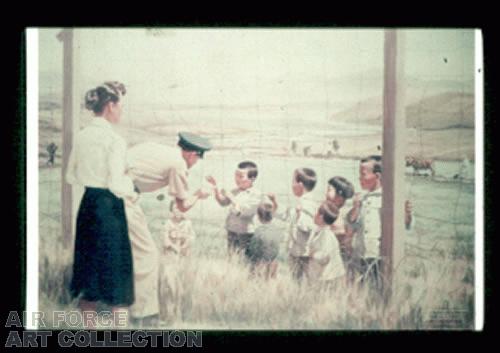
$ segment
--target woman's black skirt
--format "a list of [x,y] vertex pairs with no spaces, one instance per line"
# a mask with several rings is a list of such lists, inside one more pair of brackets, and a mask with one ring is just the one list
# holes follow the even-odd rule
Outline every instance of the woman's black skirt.
[[72,282],[70,290],[73,297],[81,296],[82,299],[90,301],[99,301],[114,306],[130,306],[134,301],[133,270],[132,252],[128,233],[128,229],[123,199],[118,198],[107,189],[91,188],[86,188],[77,216],[75,247]]

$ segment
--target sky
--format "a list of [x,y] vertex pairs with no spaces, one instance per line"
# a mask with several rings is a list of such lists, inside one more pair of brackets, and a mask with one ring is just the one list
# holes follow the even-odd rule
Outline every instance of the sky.
[[[89,29],[78,29],[80,79],[82,92],[106,80],[118,80],[125,83],[130,93],[129,98],[132,105],[147,103],[177,105],[243,105],[290,104],[296,102],[331,102],[350,101],[361,96],[371,96],[379,91],[383,69],[384,30],[378,29],[197,29],[181,28]],[[423,80],[466,82],[472,80],[474,63],[474,31],[455,29],[414,29],[405,31],[405,74]],[[60,29],[45,28],[39,30],[39,51],[40,93],[60,93],[62,89],[62,43],[55,38]]]

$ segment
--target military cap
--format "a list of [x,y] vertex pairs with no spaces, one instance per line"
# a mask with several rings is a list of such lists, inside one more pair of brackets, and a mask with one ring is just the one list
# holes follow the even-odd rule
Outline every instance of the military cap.
[[199,153],[200,158],[203,158],[203,153],[212,149],[212,145],[208,139],[200,136],[193,133],[187,132],[181,132],[177,135],[179,135],[179,140],[178,144],[182,149],[190,151],[195,151]]

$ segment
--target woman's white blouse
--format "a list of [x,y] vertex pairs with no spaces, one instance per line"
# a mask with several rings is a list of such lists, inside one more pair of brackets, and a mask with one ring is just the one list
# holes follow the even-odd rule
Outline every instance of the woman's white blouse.
[[74,140],[74,146],[69,158],[66,180],[69,184],[80,184],[88,187],[103,188],[107,188],[118,197],[132,197],[135,195],[133,183],[129,177],[125,175],[126,161],[126,143],[124,139],[114,132],[110,123],[103,118],[95,117],[87,127],[78,132]]

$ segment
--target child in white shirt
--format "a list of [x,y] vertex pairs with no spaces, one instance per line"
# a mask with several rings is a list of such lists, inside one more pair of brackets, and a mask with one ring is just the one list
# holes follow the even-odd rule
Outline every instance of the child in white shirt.
[[287,240],[288,261],[291,272],[293,278],[299,281],[303,279],[309,258],[309,239],[315,227],[314,218],[317,208],[316,203],[311,196],[311,192],[314,188],[317,180],[315,171],[309,168],[298,168],[293,172],[292,187],[292,191],[296,199],[296,203],[294,207],[290,208],[284,213],[277,213],[276,217],[284,221],[289,222],[289,234]]
[[257,165],[253,162],[249,161],[244,161],[239,164],[235,172],[235,182],[237,187],[228,193],[223,189],[219,190],[215,179],[211,176],[207,176],[207,181],[213,185],[217,202],[224,207],[229,206],[229,212],[227,217],[225,226],[228,236],[228,254],[245,252],[255,231],[255,224],[254,220],[257,213],[257,209],[261,201],[262,195],[253,185],[257,177],[258,173]]
[[316,227],[311,237],[310,244],[310,259],[307,266],[307,279],[310,284],[319,284],[324,287],[344,278],[345,270],[340,253],[340,249],[339,244],[334,234],[331,229],[331,225],[335,223],[339,211],[336,205],[326,200],[318,209],[315,215],[314,220]]

